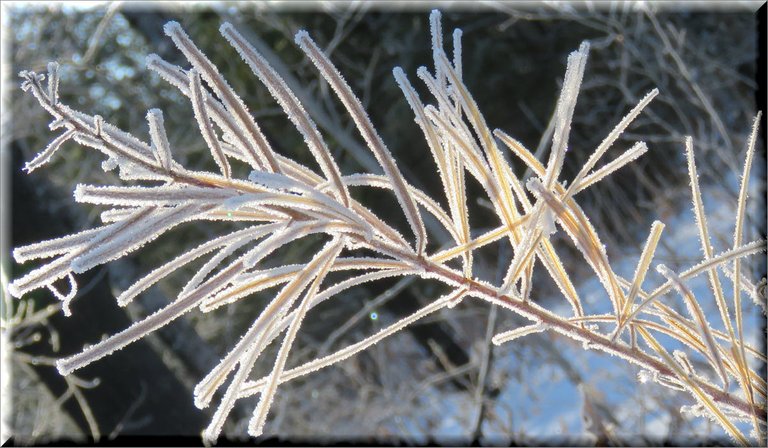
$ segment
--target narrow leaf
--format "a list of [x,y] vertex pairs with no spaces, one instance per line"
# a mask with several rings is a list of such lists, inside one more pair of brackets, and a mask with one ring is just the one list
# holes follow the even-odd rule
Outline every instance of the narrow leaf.
[[408,192],[406,184],[391,154],[365,112],[362,105],[349,86],[338,71],[312,40],[306,31],[301,31],[296,34],[296,42],[312,61],[334,90],[350,114],[367,144],[374,154],[385,173],[391,180],[395,193],[416,238],[416,247],[419,254],[423,252],[426,246],[427,238],[423,222],[420,214],[413,198]]
[[222,149],[219,140],[212,127],[209,116],[205,99],[207,95],[202,86],[199,73],[195,69],[189,71],[191,97],[194,114],[203,137],[207,145],[211,152],[213,158],[225,178],[230,178],[231,173],[231,169]]

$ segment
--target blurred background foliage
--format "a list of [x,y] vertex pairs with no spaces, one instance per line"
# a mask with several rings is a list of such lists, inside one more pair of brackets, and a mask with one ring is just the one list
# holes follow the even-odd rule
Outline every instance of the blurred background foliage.
[[[748,2],[727,10],[640,7],[630,3],[603,4],[598,10],[567,3],[527,6],[509,3],[444,8],[445,46],[454,27],[462,28],[464,78],[491,127],[503,129],[542,157],[547,157],[550,117],[555,107],[567,55],[588,38],[592,47],[577,108],[563,177],[569,180],[614,124],[648,91],[657,86],[662,93],[606,156],[607,161],[639,139],[647,141],[651,151],[629,167],[584,193],[581,204],[594,220],[612,261],[626,258],[633,268],[652,221],[685,218],[693,230],[682,136],[693,135],[702,183],[711,198],[707,211],[734,206],[750,122],[756,112],[757,4]],[[332,92],[292,42],[296,30],[307,29],[356,91],[408,180],[444,204],[432,158],[390,71],[401,65],[424,99],[427,93],[414,73],[431,59],[427,3],[415,6],[356,3],[220,3],[201,5],[97,4],[18,4],[3,10],[3,26],[8,28],[4,59],[13,75],[21,70],[45,71],[47,61],[61,63],[61,100],[147,140],[146,110],[162,108],[175,158],[186,167],[215,170],[185,98],[144,66],[145,55],[155,53],[175,64],[188,66],[161,29],[168,20],[178,21],[244,100],[277,151],[313,166],[302,140],[273,99],[217,31],[222,21],[231,21],[281,72],[313,115],[345,174],[380,171]],[[544,333],[499,348],[488,344],[493,329],[512,328],[516,321],[474,301],[427,321],[346,362],[281,387],[266,432],[295,440],[400,440],[407,443],[477,440],[487,443],[716,443],[724,436],[716,426],[679,414],[688,397],[635,381],[636,370]],[[4,301],[5,319],[20,317],[12,332],[13,410],[9,423],[18,444],[92,435],[95,424],[101,436],[158,434],[157,425],[166,425],[163,433],[197,435],[209,416],[192,408],[191,388],[235,341],[263,305],[258,297],[203,315],[195,314],[150,338],[149,346],[184,393],[152,391],[167,378],[145,376],[113,418],[87,417],[89,405],[104,399],[105,383],[135,380],[127,375],[83,369],[83,383],[52,387],[48,360],[68,353],[56,341],[95,342],[67,329],[56,308],[33,319],[19,313],[20,302],[41,310],[53,302],[44,291],[13,303]],[[68,143],[47,167],[19,181],[19,168],[51,140],[47,116],[11,75],[2,85],[11,107],[4,119],[4,146],[13,173],[11,247],[96,226],[101,209],[74,205],[70,193],[75,183],[118,184],[115,174],[100,170],[100,157]],[[358,340],[444,291],[430,282],[383,282],[353,290],[317,308],[301,331],[291,366]],[[131,261],[100,269],[88,285],[102,284],[107,296],[80,298],[72,305],[75,317],[97,300],[116,310],[110,294],[125,288],[141,273],[218,232],[214,225],[184,226],[136,253]],[[761,143],[753,172],[755,178],[745,242],[765,235],[765,150]],[[152,312],[176,294],[193,270],[160,284],[127,311],[134,319]],[[512,251],[502,245],[477,259],[478,276],[493,281],[502,276]],[[688,266],[701,257],[698,245],[677,246],[663,240],[659,259],[672,267]],[[352,190],[364,203],[405,230],[399,213],[387,214],[393,199],[384,193]],[[545,306],[562,306],[555,285],[537,274],[534,298]],[[568,269],[584,296],[590,293],[588,269],[574,250]],[[244,434],[252,403],[240,406],[225,431],[232,439]],[[471,205],[473,227],[482,229],[497,225],[483,200]],[[200,420],[165,423],[174,407],[189,408]],[[284,256],[301,262],[309,251],[299,243],[285,250]],[[3,268],[13,279],[32,267],[4,260]],[[731,240],[729,222],[712,234],[722,249]],[[749,278],[756,282],[765,276],[765,262],[750,263]],[[747,310],[759,341],[764,319],[753,307]],[[34,207],[47,221],[31,221],[24,208]],[[120,352],[112,368],[119,369],[129,356]],[[154,394],[165,398],[153,406],[145,398]],[[478,197],[480,186],[469,183],[471,197]],[[511,159],[516,172],[525,172],[524,164]]]

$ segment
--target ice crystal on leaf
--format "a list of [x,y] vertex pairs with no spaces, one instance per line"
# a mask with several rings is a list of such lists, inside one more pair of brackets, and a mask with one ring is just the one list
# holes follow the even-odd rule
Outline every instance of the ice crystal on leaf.
[[[183,223],[211,220],[229,221],[238,227],[189,249],[147,273],[120,294],[116,301],[122,306],[180,268],[202,257],[206,261],[168,305],[120,332],[56,363],[64,376],[118,350],[197,307],[204,313],[276,285],[281,287],[230,352],[194,387],[194,405],[204,409],[233,375],[203,436],[215,441],[237,399],[260,395],[247,432],[260,436],[279,385],[346,359],[431,314],[469,298],[486,301],[533,321],[492,338],[494,345],[547,330],[582,343],[585,349],[607,352],[642,368],[639,379],[692,394],[698,403],[690,414],[712,418],[740,443],[748,442],[731,421],[749,419],[758,433],[764,416],[765,389],[749,362],[761,354],[744,341],[740,295],[755,292],[751,282],[742,280],[740,259],[766,250],[762,240],[743,243],[743,220],[748,180],[757,131],[755,120],[742,180],[733,248],[717,256],[712,251],[700,194],[690,137],[686,144],[695,211],[704,254],[703,261],[680,273],[658,267],[668,282],[650,292],[644,282],[665,225],[655,221],[632,279],[624,279],[613,270],[597,231],[576,200],[578,194],[644,154],[649,148],[643,141],[594,171],[600,159],[659,92],[654,88],[614,126],[571,181],[561,179],[577,97],[585,74],[589,42],[570,55],[555,113],[551,149],[546,165],[505,131],[490,128],[463,80],[461,30],[452,32],[452,59],[445,52],[439,11],[429,17],[432,40],[433,74],[424,66],[415,72],[432,97],[421,99],[402,68],[392,70],[435,164],[447,207],[407,182],[356,94],[307,31],[297,32],[295,41],[332,88],[385,175],[343,175],[314,120],[272,65],[228,22],[219,31],[265,86],[301,135],[320,172],[277,153],[238,94],[177,22],[167,23],[165,31],[192,66],[187,69],[148,55],[146,65],[189,99],[196,124],[218,172],[191,171],[174,161],[161,110],[148,110],[149,142],[93,116],[73,110],[59,100],[58,64],[49,64],[47,75],[21,71],[22,89],[32,94],[53,119],[51,129],[65,130],[24,167],[28,173],[40,168],[70,141],[103,153],[105,170],[117,169],[124,186],[77,185],[75,201],[107,206],[101,227],[14,249],[15,261],[50,259],[8,286],[15,297],[46,287],[67,306],[77,293],[75,275],[127,255]],[[287,369],[287,361],[302,323],[313,318],[313,308],[348,288],[385,278],[411,276],[439,280],[452,291],[369,337],[326,356]],[[561,227],[605,290],[605,302],[610,314],[588,315],[554,243],[557,229]],[[348,194],[351,186],[390,190],[407,220],[413,242]],[[505,238],[514,252],[501,285],[479,280],[474,275],[473,252]],[[286,264],[265,268],[260,263],[281,247],[312,234],[326,235],[327,243],[304,264]],[[573,310],[565,317],[528,300],[534,289],[533,266],[539,261]],[[470,228],[466,176],[478,181],[498,219],[491,229],[479,235]],[[716,331],[704,317],[698,300],[684,282],[706,272],[727,332]],[[428,252],[424,213],[431,215],[453,240],[433,253]],[[269,374],[259,380],[250,378],[255,363],[264,357],[264,348],[280,336],[283,340]],[[499,144],[504,145],[535,174],[526,184],[502,155]],[[734,283],[735,326],[722,290],[718,270],[727,270]],[[692,358],[705,359],[723,383],[718,387],[693,370]],[[664,334],[686,348],[670,355],[650,332]],[[677,299],[668,293],[677,289],[690,315],[684,316],[665,303]],[[233,163],[249,165],[251,173],[245,180],[234,177]],[[331,271],[345,271],[351,276],[330,286],[325,280]],[[67,277],[71,292],[62,294],[53,284]],[[735,378],[743,396],[731,395],[728,386]],[[599,324],[616,325],[611,337],[602,333]],[[630,331],[631,345],[622,340],[623,328]],[[446,262],[461,257],[460,270]],[[356,249],[364,249],[376,256],[357,256]]]

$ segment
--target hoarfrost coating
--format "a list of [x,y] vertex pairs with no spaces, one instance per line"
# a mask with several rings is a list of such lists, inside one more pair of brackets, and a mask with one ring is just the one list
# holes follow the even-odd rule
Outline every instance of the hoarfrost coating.
[[[197,258],[211,256],[183,287],[174,301],[119,333],[55,363],[65,376],[151,333],[197,307],[205,312],[233,303],[268,287],[281,287],[229,352],[194,388],[194,405],[204,409],[233,375],[203,437],[215,442],[237,400],[257,394],[261,395],[248,426],[249,435],[261,435],[279,385],[346,359],[438,310],[449,309],[468,297],[489,302],[532,322],[494,335],[490,341],[497,345],[546,330],[580,342],[585,350],[606,352],[643,368],[642,378],[690,395],[699,403],[689,414],[712,417],[738,444],[751,443],[735,422],[748,420],[761,441],[766,386],[749,362],[766,358],[744,339],[741,296],[755,292],[749,281],[742,281],[741,259],[766,250],[765,240],[743,242],[743,222],[759,115],[752,128],[737,206],[733,247],[715,256],[711,248],[693,158],[693,139],[685,140],[698,229],[704,250],[704,260],[679,274],[659,265],[668,282],[650,292],[642,287],[665,225],[654,221],[632,280],[622,278],[611,263],[595,227],[575,199],[577,195],[651,150],[642,140],[595,171],[598,161],[660,92],[653,88],[612,128],[569,184],[561,179],[578,95],[582,87],[590,44],[584,41],[568,58],[565,76],[554,116],[551,150],[546,164],[504,131],[490,128],[463,80],[461,30],[454,31],[452,60],[445,54],[439,11],[430,15],[434,74],[423,66],[416,71],[435,101],[424,105],[401,67],[392,72],[423,133],[447,201],[447,209],[406,180],[379,132],[341,73],[304,30],[294,40],[334,91],[385,175],[343,175],[312,118],[281,77],[232,25],[224,23],[219,31],[263,83],[301,135],[322,174],[276,152],[245,103],[176,21],[163,28],[192,66],[188,71],[150,54],[146,65],[190,99],[197,127],[219,172],[191,171],[175,161],[161,110],[148,110],[149,144],[98,117],[75,111],[60,101],[58,64],[48,64],[48,75],[22,71],[22,90],[29,92],[53,118],[51,130],[66,129],[24,168],[30,172],[45,164],[70,140],[103,153],[105,171],[117,168],[120,180],[143,185],[123,186],[77,185],[75,201],[114,207],[101,214],[105,226],[14,250],[16,261],[54,258],[8,285],[15,297],[46,287],[66,306],[77,294],[75,275],[130,254],[181,224],[214,220],[250,224],[216,236],[152,270],[119,295],[117,304],[124,305],[155,283]],[[287,370],[286,363],[301,325],[312,318],[312,309],[344,289],[382,278],[410,276],[437,280],[452,290],[362,341]],[[557,228],[563,229],[604,291],[605,314],[588,314],[558,251]],[[413,237],[412,242],[350,194],[349,187],[386,189],[393,192]],[[475,277],[474,251],[502,239],[508,240],[515,252],[498,285]],[[329,239],[308,261],[264,269],[261,262],[297,239],[319,234]],[[470,206],[466,186],[467,173],[480,184],[498,221],[495,228],[479,235],[469,226]],[[530,300],[537,260],[555,282],[572,313],[568,316]],[[727,332],[716,331],[702,314],[700,300],[684,282],[707,272]],[[248,378],[267,346],[285,333],[270,373],[255,381]],[[430,252],[425,214],[429,214],[453,238],[452,245]],[[519,177],[501,153],[501,143],[535,175],[530,180]],[[720,269],[733,279],[735,326],[719,279]],[[691,315],[686,318],[660,298],[676,288]],[[349,277],[330,286],[324,282],[330,272],[348,272]],[[652,333],[670,338],[685,349],[668,350]],[[64,295],[53,284],[67,277],[71,291]],[[243,163],[251,174],[244,180],[233,176]],[[691,358],[704,361],[707,367],[697,372]],[[447,263],[458,258],[460,269]]]

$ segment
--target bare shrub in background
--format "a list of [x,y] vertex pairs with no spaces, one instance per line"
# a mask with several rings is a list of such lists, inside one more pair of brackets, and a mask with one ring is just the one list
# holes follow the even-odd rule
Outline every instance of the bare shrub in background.
[[[322,174],[275,152],[247,108],[218,71],[175,22],[164,29],[193,66],[189,71],[151,55],[146,63],[190,99],[198,127],[219,169],[218,173],[190,171],[175,162],[159,109],[148,112],[150,143],[59,102],[57,64],[49,64],[47,76],[24,71],[22,88],[30,92],[54,118],[51,128],[64,131],[26,167],[29,172],[46,163],[60,146],[72,140],[105,153],[104,170],[118,169],[121,179],[139,183],[130,187],[78,185],[74,197],[80,202],[111,206],[102,215],[103,227],[14,250],[15,260],[54,259],[8,286],[14,296],[47,286],[66,306],[77,292],[74,275],[122,257],[178,225],[192,221],[223,221],[235,223],[231,230],[181,254],[143,277],[117,298],[123,306],[158,281],[199,257],[210,259],[182,289],[176,301],[120,333],[56,364],[63,375],[70,373],[165,325],[195,307],[207,312],[276,285],[282,287],[235,346],[195,389],[195,405],[208,407],[215,393],[233,376],[204,436],[214,441],[237,399],[260,395],[249,428],[250,435],[260,435],[278,385],[345,359],[425,317],[469,297],[496,304],[530,320],[530,324],[495,335],[492,341],[498,345],[529,334],[551,330],[582,343],[585,349],[609,352],[643,368],[640,378],[691,394],[697,402],[689,413],[714,419],[740,444],[750,443],[735,424],[744,418],[750,421],[758,441],[763,439],[765,382],[750,366],[750,359],[765,360],[763,353],[744,342],[741,301],[744,294],[763,305],[753,285],[742,276],[741,258],[765,250],[765,241],[744,242],[742,237],[749,173],[756,143],[758,118],[753,125],[736,209],[733,249],[714,255],[698,186],[692,138],[685,141],[693,200],[705,259],[685,271],[675,272],[658,263],[657,269],[668,281],[651,292],[642,288],[665,224],[655,221],[632,279],[615,273],[598,234],[576,201],[578,194],[647,152],[642,141],[598,168],[600,159],[659,91],[651,90],[609,132],[570,182],[559,181],[589,47],[586,43],[571,55],[551,128],[551,151],[545,165],[520,143],[502,131],[490,129],[462,80],[461,31],[454,31],[452,56],[445,54],[438,13],[432,17],[434,73],[420,68],[416,75],[426,84],[434,104],[424,105],[402,70],[395,68],[394,75],[416,117],[436,165],[445,196],[437,201],[405,180],[361,104],[331,62],[303,31],[295,39],[338,96],[385,174],[343,175],[311,117],[266,60],[228,23],[220,31],[269,90],[302,135]],[[439,280],[453,289],[417,312],[355,344],[288,370],[286,360],[303,321],[313,307],[346,289],[382,278],[408,276]],[[602,312],[588,314],[553,240],[559,229],[565,232],[605,290]],[[354,198],[354,188],[391,189],[406,218],[412,239],[406,237]],[[500,240],[509,240],[514,256],[496,285],[475,277],[474,252]],[[331,239],[305,263],[266,268],[260,263],[281,247],[312,234],[327,234]],[[480,233],[470,228],[465,175],[479,182],[498,219],[495,229]],[[542,266],[560,289],[572,312],[566,316],[531,302],[534,266]],[[726,332],[717,331],[710,325],[686,282],[700,273],[708,276]],[[283,337],[270,374],[258,379],[250,379],[254,365],[269,343]],[[424,216],[435,219],[452,238],[447,248],[430,245]],[[526,182],[504,158],[503,147],[520,159],[535,176]],[[685,350],[668,350],[651,332],[676,340]],[[733,297],[726,298],[720,274],[724,272],[733,279]],[[676,291],[688,313],[680,313],[666,303]],[[345,272],[347,277],[331,285],[324,281],[329,272]],[[52,283],[67,278],[70,291],[64,294]],[[247,179],[236,176],[248,167]]]

